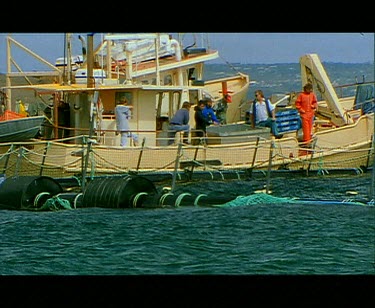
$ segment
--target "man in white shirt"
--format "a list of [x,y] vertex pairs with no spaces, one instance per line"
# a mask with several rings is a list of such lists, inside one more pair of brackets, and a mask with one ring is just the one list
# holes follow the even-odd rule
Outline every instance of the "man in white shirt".
[[275,106],[271,104],[269,100],[265,98],[262,90],[256,90],[255,93],[255,98],[248,112],[250,113],[252,127],[255,128],[255,126],[264,127],[270,127],[272,135],[280,139],[283,135],[279,135],[276,123],[275,110]]
[[127,140],[130,136],[133,140],[134,145],[137,146],[138,144],[138,135],[128,131],[130,130],[129,124],[129,120],[131,117],[131,109],[129,109],[133,107],[128,105],[128,101],[126,97],[122,97],[119,103],[115,108],[116,120],[117,131],[121,134],[121,140],[120,145],[123,147],[127,146]]

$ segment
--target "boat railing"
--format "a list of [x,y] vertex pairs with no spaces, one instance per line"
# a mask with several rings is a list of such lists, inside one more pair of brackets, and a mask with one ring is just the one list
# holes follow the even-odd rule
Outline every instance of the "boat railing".
[[[0,144],[0,172],[8,176],[33,175],[60,177],[74,176],[81,179],[102,174],[149,173],[167,172],[171,174],[188,171],[190,177],[193,171],[206,171],[214,177],[215,173],[221,177],[225,171],[237,171],[268,170],[275,169],[317,171],[333,169],[346,164],[350,164],[354,159],[358,160],[358,165],[370,166],[373,159],[373,149],[367,147],[364,142],[364,148],[349,149],[322,146],[304,147],[294,138],[286,138],[281,144],[278,140],[262,138],[258,136],[252,136],[250,142],[228,143],[217,145],[203,144],[194,145],[184,144],[180,141],[175,145],[156,148],[145,143],[145,137],[137,147],[129,146],[123,148],[119,146],[113,147],[104,146],[88,135],[82,135],[58,140],[40,140],[36,141],[4,143]],[[342,159],[332,161],[324,158],[324,152],[335,153],[341,152]],[[234,136],[228,137],[231,141],[235,140]]]
[[[166,145],[169,143],[170,137],[168,137],[169,133],[174,131],[167,130],[163,131],[157,130],[139,130],[130,129],[125,131],[130,134],[127,136],[129,145],[131,146],[135,145],[132,138],[131,133],[134,134],[145,136],[146,139],[155,139],[157,145]],[[93,131],[91,138],[97,144],[114,146],[119,145],[120,140],[119,136],[121,132],[116,129],[104,129],[98,128]],[[58,131],[69,131],[69,136],[65,136],[62,138],[56,138],[52,137],[47,139],[41,136],[41,140],[51,140],[66,143],[76,143],[80,144],[85,142],[81,135],[89,135],[91,129],[87,128],[80,128],[78,129],[69,127],[57,126],[56,127]],[[188,133],[189,144],[196,145],[206,143],[208,139],[212,139],[214,138],[207,137],[204,131],[199,129],[191,129]],[[183,131],[174,133],[173,144],[177,144],[183,140]],[[146,138],[148,134],[151,138]]]
[[[188,133],[187,139],[184,136],[185,131],[179,131],[177,132],[168,130],[164,131],[140,130],[127,130],[126,132],[132,133],[145,136],[146,140],[148,134],[155,136],[156,145],[162,146],[164,145],[168,145],[172,138],[173,140],[172,144],[177,146],[180,142],[184,144],[184,139],[186,144],[197,145],[231,144],[239,143],[244,142],[252,142],[256,140],[260,137],[261,140],[268,140],[271,138],[264,138],[263,136],[253,135],[235,135],[211,136],[206,134],[203,130],[197,129],[191,129]],[[119,142],[118,137],[119,132],[116,130],[112,130],[108,129],[106,130],[101,130],[100,132],[101,140],[99,140],[99,144],[105,144],[118,145]],[[130,134],[128,136],[128,145],[133,145],[133,140]],[[173,137],[168,137],[170,132],[174,132]],[[109,141],[110,138],[115,138],[116,140]],[[271,134],[268,136],[271,137]]]
[[[365,85],[374,85],[375,81],[371,81],[367,82],[359,82],[347,84],[342,85],[334,86],[333,87],[335,90],[337,97],[341,99],[344,98],[355,97],[357,90],[358,86]],[[322,95],[318,90],[316,94],[318,99],[319,100],[323,100],[323,96]],[[297,95],[301,92],[292,92],[296,95]]]
[[359,82],[347,84],[336,86],[334,86],[334,88],[338,97],[341,98],[349,97],[351,96],[355,96],[357,89],[358,86],[361,85],[374,85],[375,82],[373,81],[369,81],[371,82]]

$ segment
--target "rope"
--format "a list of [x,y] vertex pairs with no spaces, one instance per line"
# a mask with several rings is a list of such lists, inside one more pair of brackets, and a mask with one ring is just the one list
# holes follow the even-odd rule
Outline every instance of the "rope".
[[207,194],[199,194],[196,198],[194,202],[194,206],[198,206],[199,199],[202,197],[207,196]]
[[175,194],[168,192],[170,193],[163,194],[159,200],[159,206],[163,207],[165,206],[164,203],[165,199],[169,196],[173,196]]
[[185,196],[191,196],[191,194],[189,193],[182,193],[182,195],[181,193],[175,201],[175,207],[179,207],[182,200]]
[[146,196],[149,194],[146,192],[141,192],[137,194],[136,195],[133,200],[132,205],[132,206],[134,209],[137,205],[138,199],[142,196]]
[[77,207],[77,203],[79,198],[82,197],[83,197],[83,193],[80,193],[76,195],[73,202],[74,209],[78,208]]
[[[45,147],[34,148],[33,145],[42,143],[40,141],[27,143],[15,143],[3,144],[0,146],[8,146],[0,156],[1,167],[4,173],[9,175],[17,168],[16,164],[17,158],[22,165],[18,170],[20,174],[39,174],[40,168],[43,168],[43,175],[59,174],[63,171],[67,174],[75,174],[82,169],[82,156],[66,157],[66,153],[69,152],[62,143],[50,141],[45,141],[55,149],[52,156],[50,150],[47,154],[47,158],[44,162]],[[306,169],[307,164],[313,170],[317,170],[319,174],[328,174],[328,170],[332,168],[343,168],[346,164],[357,172],[362,174],[363,170],[359,167],[368,165],[368,161],[374,156],[373,146],[365,149],[358,149],[348,150],[343,147],[337,148],[334,146],[322,148],[316,147],[314,151],[314,156],[313,160],[302,160],[303,156],[294,155],[290,156],[289,151],[310,151],[312,149],[304,148],[296,148],[291,146],[290,150],[286,148],[281,149],[280,145],[276,142],[276,147],[272,155],[273,163],[277,161],[277,165],[281,164],[290,170]],[[194,162],[196,166],[205,170],[220,173],[224,170],[242,170],[245,168],[257,169],[261,170],[268,165],[269,158],[258,152],[256,161],[254,164],[250,161],[253,156],[254,144],[247,144],[242,147],[235,148],[237,158],[233,162],[230,160],[231,152],[228,144],[228,151],[225,151],[226,147],[220,147],[216,152],[216,148],[212,146],[205,146],[202,150],[199,158],[192,157],[192,146],[184,147],[180,157]],[[94,149],[90,155],[91,171],[91,176],[93,176],[100,170],[101,173],[126,173],[131,171],[127,162],[127,155],[120,159],[117,164],[113,163],[108,157],[108,160],[98,154]],[[137,173],[148,172],[170,171],[176,161],[176,156],[170,157],[171,161],[161,161],[162,165],[156,164],[152,169],[146,168],[137,170]],[[205,165],[205,157],[209,158],[216,157],[221,157],[223,165]],[[332,160],[331,155],[337,154],[341,156],[338,161]],[[20,153],[17,146],[21,146],[24,151]],[[257,148],[263,148],[259,144]],[[126,153],[131,155],[131,151]],[[67,145],[68,149],[72,146]],[[148,151],[147,147],[143,150]],[[173,148],[169,151],[175,151]],[[262,153],[266,150],[262,149]]]
[[240,71],[238,70],[229,62],[220,55],[219,54],[219,58],[221,58],[231,69],[237,73],[240,73]]
[[39,193],[34,200],[34,204],[33,202],[34,207],[37,207],[38,205],[39,199],[44,196],[48,196],[52,195],[48,192],[41,192],[43,193]]

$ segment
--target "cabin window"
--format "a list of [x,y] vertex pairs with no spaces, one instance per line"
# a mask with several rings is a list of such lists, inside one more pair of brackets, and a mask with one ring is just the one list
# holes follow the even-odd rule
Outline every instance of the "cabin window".
[[121,99],[121,98],[126,97],[128,101],[128,104],[131,105],[133,104],[132,97],[132,93],[130,92],[116,92],[115,97],[115,105],[118,105]]
[[169,109],[169,93],[167,92],[161,92],[157,95],[156,99],[156,103],[157,117],[169,117],[168,111]]
[[175,92],[161,92],[157,95],[156,100],[156,111],[157,117],[162,117],[171,118],[180,107],[181,105],[181,93],[177,91]]
[[195,68],[191,68],[189,69],[188,70],[188,80],[194,80],[196,79],[194,75]]
[[170,74],[165,76],[164,77],[164,85],[171,85],[173,84],[172,81],[173,80],[171,75]]
[[189,93],[189,101],[193,104],[198,104],[199,100],[199,95],[198,90],[190,90]]

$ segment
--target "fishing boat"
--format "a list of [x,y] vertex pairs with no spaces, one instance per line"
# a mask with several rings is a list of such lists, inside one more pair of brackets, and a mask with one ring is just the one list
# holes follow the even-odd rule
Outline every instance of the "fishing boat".
[[[214,80],[205,80],[203,75],[205,62],[218,58],[218,52],[203,48],[189,47],[183,48],[177,40],[170,39],[170,54],[163,53],[159,58],[160,34],[133,35],[118,34],[104,36],[104,40],[95,53],[92,35],[87,35],[87,57],[78,70],[80,81],[63,75],[61,68],[53,67],[54,74],[49,74],[60,81],[55,83],[12,86],[9,80],[3,90],[10,101],[12,90],[32,91],[38,99],[47,100],[53,95],[53,110],[57,112],[57,104],[61,99],[70,104],[70,136],[64,139],[34,140],[29,142],[0,144],[0,167],[3,173],[9,175],[43,175],[55,177],[80,177],[121,174],[173,174],[174,178],[179,174],[203,171],[222,176],[227,172],[234,174],[256,170],[283,170],[325,173],[333,169],[346,168],[360,172],[372,166],[374,159],[374,82],[349,85],[355,91],[348,97],[338,96],[316,54],[307,54],[300,58],[302,83],[312,82],[315,91],[322,94],[315,123],[314,142],[308,146],[302,144],[299,135],[300,131],[295,122],[298,116],[293,105],[294,94],[287,95],[287,103],[283,100],[272,101],[278,108],[279,125],[283,128],[283,138],[274,139],[268,129],[253,129],[245,122],[245,112],[248,107],[246,97],[251,83],[249,76],[242,74]],[[230,93],[233,98],[227,113],[227,125],[208,128],[207,142],[198,141],[198,145],[184,144],[179,132],[175,135],[174,144],[168,145],[168,122],[185,100],[195,104],[208,95],[215,101],[220,100],[224,93]],[[114,110],[116,104],[122,96],[126,96],[132,105],[131,132],[138,134],[140,143],[136,146],[129,140],[129,147],[121,147],[116,128]],[[133,56],[137,40],[151,39],[154,43],[155,58],[136,61]],[[116,62],[111,55],[111,46],[118,41],[126,41],[130,45]],[[191,107],[190,126],[195,127],[193,111]],[[54,130],[57,137],[58,121],[54,117]],[[12,72],[8,71],[7,78],[12,77]],[[87,74],[84,82],[82,72]],[[8,37],[9,44],[15,41]],[[194,137],[190,133],[189,142]]]
[[27,141],[37,137],[45,117],[43,116],[26,117],[18,113],[6,110],[2,115],[0,112],[0,143],[9,142],[14,142]]

